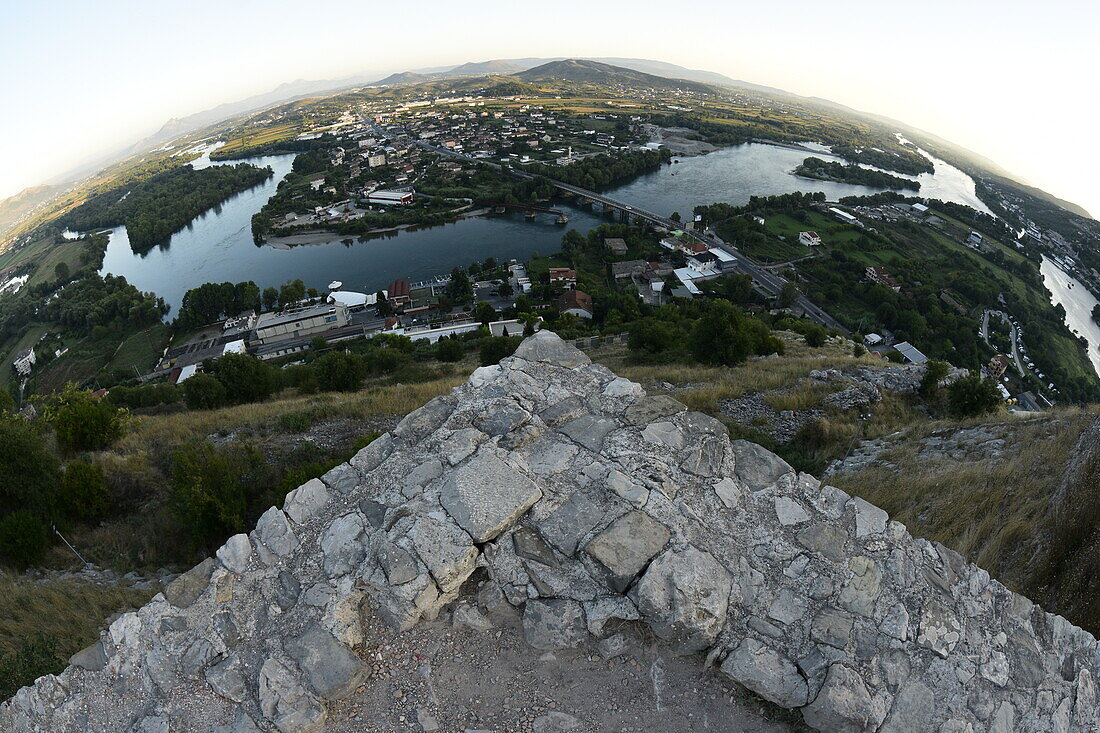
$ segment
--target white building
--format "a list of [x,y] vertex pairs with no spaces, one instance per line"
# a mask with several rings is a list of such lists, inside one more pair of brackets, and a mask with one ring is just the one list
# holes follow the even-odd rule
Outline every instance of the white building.
[[18,354],[16,358],[13,362],[14,367],[19,374],[24,376],[29,375],[36,361],[36,356],[33,348],[28,348]]
[[348,308],[340,303],[318,305],[277,313],[264,313],[257,320],[255,331],[257,340],[262,344],[267,344],[285,339],[305,336],[348,325]]
[[366,199],[368,203],[374,204],[393,205],[404,205],[412,203],[413,197],[412,192],[402,191],[375,190],[368,194]]
[[799,241],[802,245],[809,246],[819,246],[823,243],[820,237],[815,231],[803,231],[799,233]]

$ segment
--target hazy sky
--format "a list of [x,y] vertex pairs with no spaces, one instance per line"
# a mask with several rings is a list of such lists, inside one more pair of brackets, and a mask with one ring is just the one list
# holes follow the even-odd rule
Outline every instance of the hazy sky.
[[357,2],[337,0],[191,0],[184,2],[0,0],[0,198],[41,182],[155,131],[165,120],[269,90],[282,82],[521,56],[625,56],[663,60],[831,100],[899,119],[976,151],[1052,193],[1079,203],[1100,217],[1100,158],[1095,139],[1100,110],[1095,78],[1100,67],[1100,10],[1094,2],[961,0],[903,3],[858,1],[827,4],[794,0],[777,3],[713,1],[674,3],[557,0],[553,3],[479,2]]

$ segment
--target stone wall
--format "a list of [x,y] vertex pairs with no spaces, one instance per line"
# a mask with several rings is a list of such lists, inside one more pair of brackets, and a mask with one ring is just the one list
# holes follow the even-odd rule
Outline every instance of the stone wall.
[[605,634],[612,619],[635,620],[775,705],[800,709],[806,724],[821,731],[1061,731],[1096,729],[1098,646],[1092,636],[1035,606],[943,546],[912,537],[878,508],[800,473],[755,444],[730,440],[722,424],[665,396],[647,397],[638,385],[616,376],[546,331],[526,340],[514,357],[474,372],[468,383],[416,410],[344,465],[290,493],[282,510],[270,508],[250,534],[234,536],[213,557],[180,577],[145,607],[118,619],[60,675],[44,677],[0,707],[0,727],[6,730],[312,730],[324,727],[333,705],[363,681],[367,668],[354,649],[362,639],[361,610],[366,603],[396,627],[408,628],[454,601],[475,569],[484,568],[493,582],[481,590],[482,602],[522,606],[525,637],[538,650],[575,646]]

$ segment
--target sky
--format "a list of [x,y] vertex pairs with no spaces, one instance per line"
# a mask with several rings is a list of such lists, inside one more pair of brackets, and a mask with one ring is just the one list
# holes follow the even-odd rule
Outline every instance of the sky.
[[910,3],[852,0],[827,5],[800,0],[771,3],[713,0],[685,3],[558,0],[551,4],[492,0],[485,2],[366,3],[352,0],[194,0],[172,3],[119,0],[0,0],[0,199],[59,176],[154,133],[165,121],[263,92],[295,79],[324,79],[501,58],[535,56],[608,56],[649,58],[712,71],[892,117],[973,150],[1041,189],[1080,204],[1100,218],[1100,154],[1093,138],[1100,115],[1100,96],[1095,92],[1100,55],[1094,32],[1100,25],[1100,3],[960,0]]

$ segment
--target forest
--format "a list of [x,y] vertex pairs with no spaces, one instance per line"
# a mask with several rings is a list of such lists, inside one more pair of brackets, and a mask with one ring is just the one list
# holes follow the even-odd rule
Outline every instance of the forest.
[[844,164],[836,161],[828,161],[812,156],[807,158],[793,171],[796,175],[813,179],[892,189],[905,189],[920,190],[919,182],[875,170],[869,169],[853,163]]
[[137,252],[147,251],[186,225],[197,216],[233,195],[258,184],[273,175],[272,170],[242,163],[235,165],[222,165],[196,170],[186,165],[161,173],[131,187],[116,188],[94,197],[61,218],[61,224],[73,230],[82,231],[123,225],[127,227],[131,247]]
[[658,151],[633,151],[614,157],[610,155],[600,155],[576,162],[568,166],[550,166],[539,163],[534,163],[524,166],[524,170],[536,175],[542,176],[587,189],[597,189],[632,177],[658,167],[671,159],[671,152],[665,148]]

